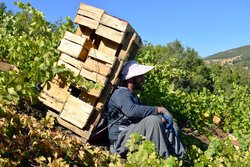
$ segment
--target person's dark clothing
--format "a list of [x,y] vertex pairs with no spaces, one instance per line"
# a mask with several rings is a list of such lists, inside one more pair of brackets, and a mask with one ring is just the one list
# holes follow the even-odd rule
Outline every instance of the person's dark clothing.
[[112,95],[109,101],[108,106],[108,118],[109,124],[110,124],[120,117],[122,117],[119,121],[115,122],[109,129],[109,137],[111,141],[116,141],[121,131],[122,130],[126,127],[133,123],[137,123],[141,120],[147,116],[152,115],[157,115],[157,107],[145,106],[141,103],[138,97],[127,88],[125,87],[121,87],[117,89],[116,89]]
[[110,149],[111,153],[126,154],[130,148],[124,147],[131,133],[138,133],[143,136],[145,136],[147,140],[150,140],[154,142],[156,147],[159,154],[166,158],[170,155],[174,155],[181,159],[185,152],[184,148],[181,143],[178,136],[176,136],[174,132],[170,130],[167,130],[161,120],[161,115],[157,115],[157,107],[148,106],[142,105],[138,97],[127,88],[125,87],[121,87],[116,89],[110,98],[108,105],[109,138],[111,143]]

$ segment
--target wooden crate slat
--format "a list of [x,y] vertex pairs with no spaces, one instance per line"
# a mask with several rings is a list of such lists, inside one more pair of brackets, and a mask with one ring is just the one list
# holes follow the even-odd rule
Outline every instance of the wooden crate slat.
[[133,42],[132,47],[132,49],[130,51],[129,58],[127,59],[131,60],[134,60],[135,59],[137,54],[139,50],[140,49],[138,45]]
[[81,84],[79,88],[81,89],[81,94],[80,94],[79,98],[80,98],[84,95],[82,93],[85,93],[91,96],[93,96],[97,98],[100,97],[101,94],[103,90],[103,88],[97,89],[93,89],[87,90],[85,86],[81,86]]
[[45,93],[53,97],[54,97],[59,101],[65,102],[66,100],[66,99],[70,93],[66,90],[68,90],[68,86],[66,85],[63,87],[58,86],[60,85],[55,84],[50,81],[47,83],[46,84],[43,89],[43,92],[47,92]]
[[134,33],[128,44],[128,46],[123,46],[126,48],[122,48],[122,49],[119,54],[118,57],[118,58],[112,70],[112,71],[111,75],[110,80],[112,84],[116,84],[117,79],[122,68],[129,51],[130,50],[133,43],[136,37],[136,33]]
[[98,100],[96,106],[95,104],[95,109],[98,111],[103,111],[105,105],[110,95],[110,93],[113,88],[112,84],[111,83],[107,83],[104,90],[103,91],[102,95]]
[[67,78],[61,75],[58,74],[54,75],[54,76],[51,81],[53,83],[57,85],[61,88],[67,87],[68,88]]
[[91,105],[71,95],[70,95],[67,100],[62,111],[60,115],[61,118],[75,125],[81,129],[86,125],[88,119],[90,114],[92,111],[94,107],[94,106]]
[[90,58],[87,58],[87,59],[84,64],[85,64],[84,68],[92,72],[95,72],[104,76],[108,76],[110,74],[111,70],[111,68],[100,62],[98,62]]
[[117,79],[122,68],[125,62],[124,60],[117,59],[116,63],[113,68],[113,70],[111,74],[110,81],[113,85],[115,84],[116,80]]
[[82,76],[87,79],[92,80],[92,81],[100,83],[105,84],[108,78],[106,78],[106,77],[94,72],[89,71],[83,68],[82,67],[80,74]]
[[77,14],[74,20],[74,23],[81,25],[83,25],[89,27],[91,29],[97,29],[97,28],[99,24],[99,22],[90,18],[82,16]]
[[71,110],[73,113],[73,111],[77,114],[78,114],[82,115],[80,114],[84,113],[84,115],[89,115],[92,111],[94,107],[93,105],[89,104],[78,98],[73,96],[74,95],[70,95],[66,101],[66,102],[64,106],[63,110]]
[[117,18],[113,16],[109,15],[105,13],[105,15],[104,13],[101,19],[101,22],[100,23],[113,28],[118,30],[122,32],[125,32],[128,26],[128,22],[125,21]]
[[90,39],[91,34],[92,36],[93,30],[94,29],[91,29],[85,26],[81,25],[80,24],[77,28],[75,35],[76,33],[76,35],[84,37],[88,39],[89,41]]
[[64,34],[64,39],[66,39],[70,41],[74,42],[80,45],[86,49],[89,50],[91,48],[93,44],[86,38],[79,36],[70,32],[66,31]]
[[96,97],[100,97],[102,90],[103,89],[92,89],[88,91],[88,94]]
[[122,46],[125,48],[122,48],[118,56],[119,59],[124,60],[125,60],[127,56],[129,51],[130,51],[132,45],[136,37],[136,33],[134,33],[128,44],[128,46],[124,46],[126,45]]
[[70,56],[64,53],[62,53],[59,59],[59,61],[62,60],[63,62],[67,62],[66,63],[71,65],[75,67],[79,70],[85,66],[83,61],[81,61]]
[[80,99],[89,104],[93,106],[94,106],[97,100],[97,97],[90,94],[89,92],[92,91],[102,91],[100,90],[102,89],[98,90],[93,89],[87,92],[86,88],[85,90],[82,90],[79,96],[79,100]]
[[95,72],[104,76],[108,76],[110,74],[111,70],[111,68],[100,62],[98,62],[90,58],[87,58],[85,62],[83,62],[72,57],[66,54],[62,53],[59,59],[75,67],[80,70],[82,69],[80,68],[84,68],[92,72]]
[[116,54],[119,48],[119,44],[115,42],[105,38],[102,38],[99,45],[98,50],[99,51],[110,57],[115,57]]
[[61,41],[59,47],[58,45],[58,50],[62,52],[66,53],[72,56],[77,58],[79,56],[82,49],[82,48],[83,47],[78,44],[72,42],[63,38]]
[[87,59],[88,52],[85,48],[80,45],[63,38],[60,43],[59,48],[58,46],[58,50],[71,56],[77,58],[81,59],[81,60],[85,61],[86,57]]
[[103,14],[105,11],[102,9],[91,6],[83,3],[81,3],[79,7],[79,9],[84,10],[95,13]]
[[142,42],[140,36],[137,34],[135,41],[135,42],[140,49],[142,45]]
[[96,30],[96,34],[111,40],[119,44],[121,44],[123,41],[125,34],[124,32],[121,32],[111,28],[104,25],[102,25],[100,24]]
[[59,60],[58,63],[58,65],[60,65],[64,64],[65,66],[65,68],[67,68],[73,72],[75,76],[78,76],[80,72],[81,71],[71,65],[61,60]]
[[39,97],[38,96],[39,101],[43,103],[45,105],[57,111],[57,112],[61,112],[63,108],[64,105],[65,104],[55,99],[54,98],[47,95],[43,92],[42,91]]
[[136,35],[134,41],[135,44],[138,45],[139,49],[142,45],[142,42],[140,37],[129,23],[127,30],[129,32],[135,33]]
[[134,42],[140,47],[142,46],[142,42],[140,37],[129,23],[127,30],[129,32],[135,33],[136,35]]
[[67,99],[70,94],[71,93],[67,91],[68,87],[68,86],[63,87],[63,88],[58,85],[55,84],[49,81],[45,86],[41,93],[40,92],[39,99],[42,103],[59,112],[61,112],[63,108],[64,104],[65,103]]
[[140,37],[134,30],[134,32],[136,35],[136,37],[134,41],[137,46],[140,47],[142,46],[142,42]]
[[100,21],[103,13],[96,13],[94,12],[81,9],[79,9],[77,13],[80,15],[82,15],[93,19],[97,21]]
[[48,110],[47,114],[52,116],[56,118],[59,124],[67,128],[77,134],[82,137],[83,141],[81,142],[86,143],[90,136],[92,131],[92,129],[88,130],[90,131],[84,130],[83,130],[77,127],[70,123],[69,123],[61,118],[60,117],[58,114],[50,110]]
[[112,56],[112,57],[109,56],[97,50],[98,49],[91,48],[88,55],[89,56],[95,59],[97,59],[101,61],[105,62],[112,65],[112,63],[113,65],[116,58]]

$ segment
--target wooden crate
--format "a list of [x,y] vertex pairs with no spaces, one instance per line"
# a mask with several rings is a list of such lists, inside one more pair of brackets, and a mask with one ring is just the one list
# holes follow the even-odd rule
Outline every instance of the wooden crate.
[[58,50],[73,57],[77,59],[81,59],[81,60],[85,61],[87,57],[89,49],[92,47],[92,44],[88,39],[77,35],[66,31],[64,35],[64,38],[62,39],[58,48]]
[[104,76],[109,76],[111,71],[111,67],[97,61],[96,61],[90,57],[87,58],[85,62],[81,61],[70,56],[66,54],[62,53],[59,59],[68,64],[69,64],[75,68],[79,70],[81,70],[83,68],[89,70],[87,71],[95,72]]
[[[54,106],[48,103],[46,100],[42,99],[42,102],[49,107],[57,111],[55,112],[51,110],[49,114],[57,118],[59,123],[84,138],[84,141],[87,141],[95,131],[98,123],[105,108],[105,105],[115,85],[119,84],[119,74],[125,62],[129,59],[135,59],[137,53],[142,44],[140,37],[128,22],[117,18],[113,16],[106,14],[104,10],[100,9],[81,3],[78,9],[74,22],[79,25],[75,34],[69,32],[65,32],[64,36],[58,48],[58,50],[62,52],[58,62],[59,65],[64,64],[66,68],[70,69],[76,76],[80,76],[92,82],[103,84],[103,88],[99,89],[94,89],[88,90],[84,85],[75,87],[69,86],[64,90],[65,94],[65,98],[61,98],[61,103]],[[59,87],[58,77],[54,77],[53,82],[54,85],[57,89],[57,94],[59,94]],[[46,90],[46,86],[40,96],[43,97]],[[47,94],[51,94],[52,90],[47,90]],[[49,101],[53,104],[53,99]]]
[[92,48],[91,48],[89,52],[88,56],[94,59],[104,63],[105,64],[109,66],[112,66],[115,62],[116,58],[113,56],[105,55],[107,54],[103,53],[96,49]]
[[58,83],[56,84],[52,82],[48,82],[45,86],[40,94],[40,96],[38,97],[41,102],[47,106],[55,110],[60,113],[62,110],[64,106],[66,100],[70,94],[70,93],[68,90],[68,86],[66,85],[62,87]]
[[75,34],[82,37],[87,38],[88,40],[92,39],[91,40],[92,42],[93,38],[91,39],[91,35],[93,34],[93,29],[91,29],[88,27],[81,25],[80,24],[77,28],[76,33]]
[[98,51],[106,55],[112,59],[114,59],[115,58],[117,54],[120,50],[121,45],[113,41],[102,37],[98,46]]
[[118,31],[110,27],[100,24],[97,29],[96,32],[96,34],[105,38],[110,39],[110,40],[115,42],[119,44],[121,44],[122,43],[125,36],[125,33],[123,32]]
[[60,65],[64,64],[65,65],[65,69],[66,68],[73,72],[74,76],[78,76],[80,72],[80,70],[71,65],[66,62],[62,61],[64,60],[59,60],[57,64]]
[[[89,39],[93,40],[93,38],[91,39],[91,35],[95,32],[92,30],[96,30],[102,17],[105,12],[104,10],[87,5],[88,4],[81,3],[79,7],[76,15],[74,21],[77,24],[79,24],[79,26],[76,32],[77,35],[88,38]],[[95,42],[93,41],[92,41],[93,43]]]
[[60,115],[61,118],[71,123],[81,129],[86,125],[88,118],[89,120],[89,115],[91,114],[94,109],[94,106],[78,98],[71,95],[67,97],[67,99],[64,106],[62,111]]
[[109,79],[95,72],[92,72],[87,70],[83,68],[82,67],[80,74],[81,76],[87,79],[95,82],[96,83],[100,83],[105,84],[107,81]]
[[90,28],[91,29],[97,29],[98,26],[101,18],[102,18],[102,16],[105,12],[104,10],[87,5],[88,4],[81,3],[78,10],[75,18],[74,21],[77,24],[83,25]]

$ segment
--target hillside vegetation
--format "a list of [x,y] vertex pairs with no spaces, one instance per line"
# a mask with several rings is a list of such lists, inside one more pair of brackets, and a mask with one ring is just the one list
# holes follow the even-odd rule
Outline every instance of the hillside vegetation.
[[209,56],[204,59],[207,64],[211,64],[216,63],[223,65],[227,65],[240,66],[245,68],[249,70],[250,68],[250,45],[246,45],[238,48],[232,49],[222,52],[217,53],[213,55]]
[[[232,68],[219,65],[207,66],[194,49],[182,46],[180,40],[169,43],[165,46],[159,45],[155,46],[149,43],[145,43],[138,53],[137,61],[142,64],[152,65],[156,67],[146,75],[146,80],[143,86],[144,91],[137,93],[143,103],[147,105],[165,106],[172,113],[178,124],[189,128],[198,135],[205,134],[210,139],[210,143],[205,146],[192,139],[188,138],[180,131],[180,136],[187,152],[183,160],[172,156],[164,160],[156,151],[153,143],[136,134],[127,142],[130,149],[125,160],[118,155],[113,155],[107,150],[88,144],[82,144],[78,138],[72,138],[56,130],[57,120],[49,116],[43,116],[39,119],[29,113],[29,109],[21,107],[26,106],[36,107],[37,114],[46,115],[45,111],[46,107],[38,102],[39,91],[35,88],[41,81],[48,82],[55,74],[59,74],[67,78],[69,83],[77,84],[77,80],[70,71],[61,66],[56,65],[60,55],[57,46],[65,31],[75,32],[75,27],[71,19],[67,18],[64,22],[52,24],[44,19],[44,14],[31,6],[31,4],[24,4],[18,1],[17,6],[23,11],[14,14],[10,11],[6,11],[5,3],[0,3],[0,59],[16,66],[20,71],[0,71],[0,166],[67,166],[94,166],[122,166],[126,167],[149,166],[177,166],[250,166],[250,142],[249,138],[250,128],[250,114],[249,74],[240,68]],[[238,148],[227,138],[219,138],[211,132],[219,129],[226,135],[230,133],[238,144]],[[83,80],[83,84],[89,84]]]

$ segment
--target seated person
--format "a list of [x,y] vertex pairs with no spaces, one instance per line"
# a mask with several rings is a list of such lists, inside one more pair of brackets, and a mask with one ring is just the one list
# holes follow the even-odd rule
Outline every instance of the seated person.
[[135,60],[129,60],[124,66],[122,70],[122,75],[123,87],[120,87],[114,91],[110,98],[108,105],[108,125],[110,144],[111,142],[110,149],[111,153],[115,153],[125,155],[130,150],[125,145],[131,133],[139,133],[140,135],[145,136],[147,140],[150,140],[154,142],[158,152],[161,155],[165,158],[167,158],[171,155],[176,156],[181,159],[185,153],[184,148],[181,143],[178,134],[178,126],[174,121],[172,116],[165,107],[147,106],[143,105],[135,93],[135,91],[141,89],[141,83],[145,80],[143,75],[154,68],[154,66],[150,66],[142,65],[138,64]]

